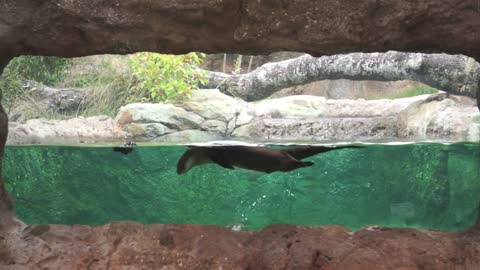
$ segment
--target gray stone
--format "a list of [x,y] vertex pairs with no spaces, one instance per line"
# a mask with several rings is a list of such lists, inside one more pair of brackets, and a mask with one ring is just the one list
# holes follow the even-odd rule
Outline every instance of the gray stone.
[[123,130],[119,128],[111,118],[107,116],[98,116],[86,118],[81,117],[65,120],[53,120],[35,119],[29,120],[23,124],[9,122],[9,133],[7,141],[8,144],[69,144],[122,141],[126,134]]
[[480,141],[480,113],[475,105],[471,101],[470,105],[466,104],[462,104],[462,100],[458,100],[454,97],[453,99],[449,99],[443,96],[435,96],[427,100],[421,100],[413,103],[399,115],[398,128],[400,137],[409,138],[432,139]]
[[208,120],[204,122],[203,122],[201,126],[202,130],[212,131],[217,132],[222,134],[226,134],[227,130],[227,125],[225,122],[217,120]]
[[153,141],[158,142],[164,142],[185,143],[206,142],[216,140],[220,140],[225,138],[218,132],[209,132],[197,130],[184,130],[177,132],[171,133],[154,139]]
[[213,89],[205,90],[194,91],[191,98],[178,104],[180,106],[186,110],[197,114],[205,119],[217,120],[227,122],[231,120],[242,111],[245,111],[247,104],[245,101],[224,95],[219,90]]
[[172,104],[161,104],[139,103],[132,103],[134,104],[129,104],[120,108],[119,113],[116,120],[120,125],[130,123],[128,122],[143,123],[159,123],[169,128],[178,130],[199,128],[204,119],[197,114],[188,111]]
[[127,125],[124,129],[129,135],[133,140],[138,141],[136,140],[146,141],[162,136],[175,131],[159,123],[154,123],[142,124],[132,123]]
[[398,114],[413,102],[425,99],[430,95],[423,95],[414,97],[399,99],[365,100],[350,100],[346,99],[336,100],[328,100],[323,97],[301,95],[303,96],[292,96],[275,99],[271,99],[258,102],[255,106],[256,116],[267,116],[273,118],[306,118],[329,117],[369,117],[392,116]]
[[397,136],[396,118],[392,116],[388,117],[356,118],[329,118],[307,119],[257,119],[250,124],[239,127],[233,133],[233,137],[248,138],[264,141],[346,141],[364,140],[385,139],[393,139]]

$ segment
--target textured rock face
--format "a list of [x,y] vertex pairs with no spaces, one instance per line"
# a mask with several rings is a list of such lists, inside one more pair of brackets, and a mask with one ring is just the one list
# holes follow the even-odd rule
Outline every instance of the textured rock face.
[[[445,95],[426,95],[408,98],[387,100],[328,100],[322,97],[306,96],[293,96],[250,103],[224,95],[215,90],[194,91],[193,97],[184,103],[173,104],[132,104],[122,107],[116,121],[132,136],[138,140],[157,141],[187,141],[191,139],[196,142],[220,139],[232,139],[236,138],[265,141],[305,140],[310,141],[341,141],[408,138],[413,139],[428,139],[467,140],[474,141],[480,139],[480,115],[472,99],[464,97],[453,97],[447,100]],[[186,124],[185,119],[189,116],[196,121]],[[419,110],[423,106],[431,106],[430,110]],[[179,111],[173,116],[170,112]],[[442,111],[447,106],[448,110]]]
[[240,52],[263,52],[281,50],[304,51],[315,55],[357,51],[384,51],[389,50],[460,53],[480,59],[480,21],[478,0],[454,0],[441,2],[434,0],[397,1],[315,0],[278,1],[270,0],[190,0],[161,0],[157,1],[137,0],[118,1],[114,0],[71,1],[61,0],[36,1],[32,0],[7,0],[0,3],[0,49],[5,55],[30,53],[46,55],[73,56],[106,53],[125,53],[137,51],[180,52],[194,51],[215,52],[235,51]]
[[303,85],[283,89],[273,94],[271,97],[276,98],[295,95],[303,95],[322,96],[328,99],[357,99],[361,98],[366,99],[380,99],[389,96],[399,96],[414,88],[424,86],[420,83],[408,80],[387,82],[375,81],[356,81],[341,79],[339,80],[327,80],[319,81]]
[[[452,99],[438,99],[418,101],[413,103],[399,115],[399,137],[440,138],[451,138],[451,134],[464,134],[457,139],[462,140],[471,140],[478,141],[480,132],[480,115],[476,110],[472,110],[472,100],[466,100],[460,97],[456,97]],[[471,106],[462,106],[461,103],[470,103]]]
[[[207,141],[211,139],[226,138],[224,139],[239,138],[264,141],[301,140],[323,141],[386,138],[393,138],[397,136],[396,118],[400,112],[412,103],[424,99],[428,96],[394,100],[365,101],[347,100],[328,100],[322,97],[304,96],[294,96],[251,103],[225,95],[215,90],[202,90],[194,92],[192,98],[183,103],[173,104],[131,104],[121,108],[117,121],[128,132],[138,140],[157,141],[183,141],[178,131],[196,129],[197,136],[189,138],[196,142]],[[190,119],[188,124],[184,119]]]
[[193,93],[192,98],[182,102],[162,104],[151,104],[139,103],[127,105],[121,108],[115,120],[105,116],[64,120],[60,121],[35,119],[22,124],[12,123],[7,143],[14,144],[104,142],[120,141],[127,137],[137,141],[176,142],[204,142],[223,139],[242,139],[274,142],[279,141],[346,141],[391,139],[469,141],[476,141],[480,139],[480,114],[471,98],[455,96],[446,99],[446,94],[416,96],[411,98],[374,100],[328,100],[322,97],[308,96],[293,96],[250,103],[223,94],[216,90],[200,90]]
[[36,111],[59,113],[73,115],[78,111],[85,96],[85,92],[75,89],[67,89],[69,88],[61,89],[53,88],[36,83],[32,81],[24,81],[23,84],[24,89],[29,92],[29,98],[21,102],[12,109],[9,113],[9,121],[21,121],[25,120],[28,113],[32,106],[35,106]]
[[393,229],[373,227],[354,232],[350,232],[340,226],[310,227],[301,227],[289,225],[273,225],[257,232],[235,232],[223,227],[190,225],[142,225],[134,223],[116,223],[98,227],[46,225],[26,227],[18,226],[4,234],[4,238],[0,239],[0,268],[5,270],[30,269],[207,269],[331,269],[350,269],[354,270],[373,269],[473,269],[477,269],[480,262],[480,233],[478,229],[463,233],[450,233],[404,229]]
[[231,136],[233,129],[240,125],[250,122],[254,116],[254,112],[252,106],[248,103],[223,94],[216,90],[202,90],[194,92],[192,98],[178,103],[170,104],[130,104],[121,108],[116,119],[117,123],[133,137],[137,140],[172,142],[203,142],[211,140],[217,140]]
[[126,134],[123,130],[119,129],[114,121],[110,117],[104,116],[97,116],[86,118],[75,118],[67,120],[53,120],[35,119],[29,120],[23,124],[11,123],[8,138],[8,143],[25,144],[39,144],[66,143],[68,144],[86,142],[84,143],[122,141]]

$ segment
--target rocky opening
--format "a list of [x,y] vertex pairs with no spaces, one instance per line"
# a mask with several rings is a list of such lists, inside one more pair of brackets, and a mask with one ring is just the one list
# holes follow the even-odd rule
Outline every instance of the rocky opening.
[[[0,3],[0,52],[0,70],[9,60],[9,56],[26,54],[74,56],[104,53],[125,53],[145,50],[178,53],[196,50],[208,52],[234,51],[241,52],[264,52],[284,49],[309,52],[318,55],[357,51],[369,52],[390,50],[459,53],[480,59],[480,10],[476,0],[439,3],[435,1],[322,1],[320,8],[318,1],[284,3],[280,1],[181,1],[159,1],[150,7],[147,1],[88,1],[43,1],[40,5],[35,1],[12,1]],[[8,195],[0,181],[0,267],[7,269],[35,268],[64,269],[99,269],[123,267],[153,268],[167,266],[183,269],[207,268],[256,269],[369,269],[416,268],[452,269],[460,265],[474,270],[479,265],[480,233],[477,226],[466,232],[458,233],[371,228],[352,233],[338,227],[310,228],[283,225],[269,227],[259,232],[241,233],[213,226],[142,225],[131,223],[111,224],[99,227],[46,225],[26,227],[14,219]],[[8,132],[8,122],[5,112],[0,107],[0,157],[2,156]]]

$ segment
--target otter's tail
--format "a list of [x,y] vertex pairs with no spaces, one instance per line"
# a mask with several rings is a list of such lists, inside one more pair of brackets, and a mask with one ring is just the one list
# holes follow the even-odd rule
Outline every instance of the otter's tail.
[[318,154],[340,149],[351,148],[365,148],[362,146],[356,146],[352,145],[350,146],[339,146],[335,147],[317,146],[300,146],[288,149],[282,150],[283,151],[291,156],[296,159],[299,160]]

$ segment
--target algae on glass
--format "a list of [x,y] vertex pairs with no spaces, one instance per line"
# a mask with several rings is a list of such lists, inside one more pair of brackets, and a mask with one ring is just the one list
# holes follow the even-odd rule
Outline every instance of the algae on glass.
[[182,146],[160,146],[138,147],[129,156],[114,151],[110,147],[22,146],[7,146],[4,164],[4,173],[8,186],[14,195],[17,215],[28,224],[50,223],[73,224],[104,224],[112,221],[129,220],[145,223],[184,223],[230,225],[241,225],[248,229],[259,229],[272,223],[286,223],[304,225],[316,225],[337,224],[356,229],[369,225],[424,228],[447,230],[462,230],[474,224],[480,199],[480,144],[413,144],[408,145],[370,145],[361,149],[347,149],[325,153],[306,159],[316,162],[314,166],[285,173],[262,174],[241,169],[227,170],[213,164],[196,167],[184,175],[178,176],[176,172],[176,162],[186,148]]

